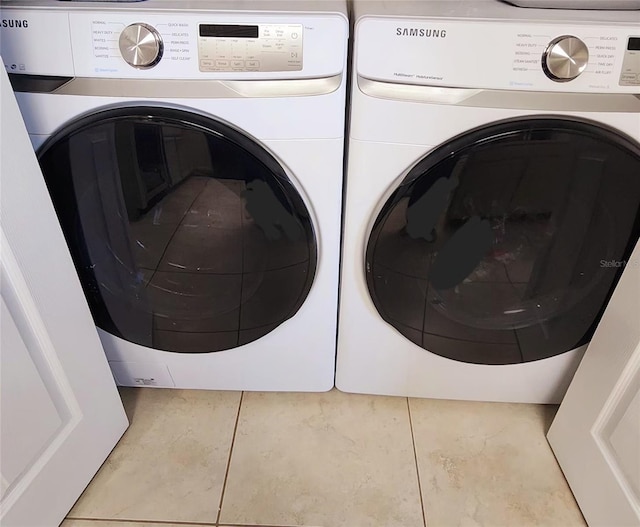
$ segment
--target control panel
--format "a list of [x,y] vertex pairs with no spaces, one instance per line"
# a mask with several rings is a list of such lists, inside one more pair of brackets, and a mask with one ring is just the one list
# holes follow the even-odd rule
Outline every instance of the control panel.
[[[276,72],[281,71],[300,71],[303,67],[303,33],[304,29],[302,24],[220,24],[198,23],[197,28],[197,56],[199,70],[203,72],[225,72],[248,71]],[[146,23],[134,23],[122,28],[120,23],[108,23],[101,21],[92,21],[93,47],[96,58],[110,58],[115,50],[114,42],[118,41],[118,50],[126,63],[135,68],[144,69],[154,67],[162,59],[165,47],[162,33],[167,25],[171,28],[172,24],[159,24],[158,28]],[[176,29],[166,33],[170,60],[193,60],[193,37],[185,25],[179,24]]]
[[[372,17],[362,19],[356,29],[356,68],[359,75],[373,80],[437,86],[489,89],[556,91],[596,93],[605,92],[640,93],[640,31],[637,26],[629,25],[553,24],[538,22],[516,23],[512,21],[427,19],[385,19]],[[480,56],[486,60],[476,60]]]
[[620,78],[620,85],[625,86],[640,86],[640,36],[636,37],[630,37],[628,40],[622,64],[622,68]]
[[[3,63],[11,73],[87,77],[162,79],[266,79],[319,78],[342,74],[345,68],[348,22],[343,15],[336,13],[245,13],[185,10],[179,13],[150,9],[142,12],[134,9],[103,11],[99,9],[28,9],[7,7],[6,15],[20,22],[20,28],[0,29]],[[41,40],[46,34],[47,46],[33,46],[33,42]]]
[[248,25],[226,24],[200,24],[198,40],[199,67],[201,71],[300,71],[303,65],[303,26],[299,24],[270,24]]
[[[192,61],[192,38],[187,29],[189,25],[178,22],[154,21],[139,22],[147,18],[138,17],[132,21],[111,15],[106,17],[88,16],[84,13],[70,14],[72,40],[74,44],[76,58],[75,63],[93,61],[95,73],[103,73],[115,72],[118,65],[122,66],[122,59],[129,67],[140,70],[150,69],[160,64],[186,62]],[[83,27],[90,27],[91,39],[91,48],[87,51],[85,47],[76,47]]]

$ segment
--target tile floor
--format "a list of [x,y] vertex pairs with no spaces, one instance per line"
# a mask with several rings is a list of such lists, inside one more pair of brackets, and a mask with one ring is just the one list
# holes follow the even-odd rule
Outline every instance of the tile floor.
[[319,394],[212,392],[123,387],[120,392],[132,424],[65,520],[62,527],[194,527],[198,526],[411,527],[463,527],[586,526],[545,438],[556,406],[462,402],[353,395],[334,391]]

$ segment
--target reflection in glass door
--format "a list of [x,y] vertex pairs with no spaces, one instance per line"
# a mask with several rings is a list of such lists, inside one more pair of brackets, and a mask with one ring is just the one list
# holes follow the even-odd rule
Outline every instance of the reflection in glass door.
[[429,351],[454,360],[482,364],[507,364],[532,361],[566,352],[588,342],[640,232],[640,147],[629,139],[593,123],[557,118],[535,118],[509,121],[477,129],[447,143],[415,165],[383,207],[374,225],[366,251],[366,275],[370,295],[381,316],[411,341]]
[[132,108],[99,112],[72,125],[47,142],[39,152],[40,163],[98,327],[127,340],[151,348],[179,352],[208,352],[229,349],[257,340],[294,315],[305,300],[313,281],[317,260],[316,240],[308,209],[282,168],[268,152],[244,135],[219,122],[183,111],[155,108]]

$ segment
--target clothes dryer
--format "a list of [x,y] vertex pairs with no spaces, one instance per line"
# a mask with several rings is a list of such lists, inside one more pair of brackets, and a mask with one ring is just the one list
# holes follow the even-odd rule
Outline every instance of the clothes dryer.
[[142,3],[92,3],[40,0],[3,3],[2,55],[116,380],[122,385],[213,389],[323,391],[331,388],[334,381],[348,22],[344,1],[259,2],[149,0]]
[[561,400],[640,233],[640,13],[523,9],[501,2],[356,2],[352,89],[336,385],[349,392],[475,400],[549,403]]

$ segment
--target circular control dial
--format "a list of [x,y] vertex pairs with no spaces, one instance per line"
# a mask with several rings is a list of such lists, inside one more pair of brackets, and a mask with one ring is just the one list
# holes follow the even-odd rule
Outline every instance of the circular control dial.
[[559,82],[566,82],[574,79],[583,72],[587,65],[589,57],[589,52],[587,47],[582,40],[573,36],[561,36],[551,41],[543,54],[542,61],[542,66],[545,73],[550,79]]
[[130,65],[137,68],[150,68],[156,65],[162,57],[163,49],[163,44],[162,39],[156,29],[149,25],[142,23],[137,23],[127,26],[121,33],[119,39],[119,46],[123,59]]

